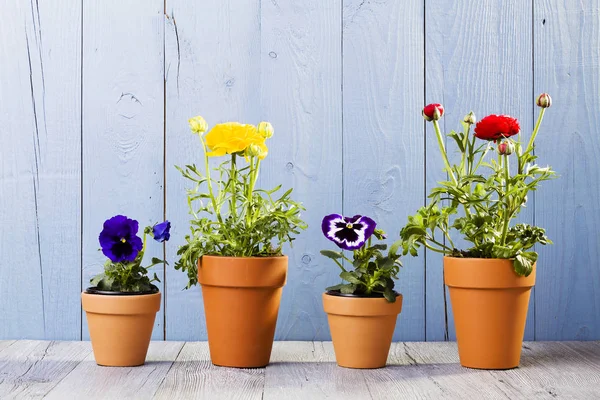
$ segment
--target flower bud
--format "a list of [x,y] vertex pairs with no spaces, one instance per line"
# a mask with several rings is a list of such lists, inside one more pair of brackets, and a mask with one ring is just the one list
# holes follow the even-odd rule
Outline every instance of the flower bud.
[[475,124],[477,120],[476,117],[472,111],[464,117],[463,121],[468,124],[471,125]]
[[188,121],[190,128],[192,132],[201,135],[207,131],[208,127],[207,123],[203,117],[201,116],[195,116],[197,117],[190,118]]
[[538,97],[536,101],[537,106],[541,107],[542,108],[547,108],[551,107],[552,103],[552,100],[550,95],[546,93],[541,93]]
[[266,139],[270,138],[273,136],[274,132],[273,126],[269,122],[263,121],[258,124],[258,131],[261,136]]
[[249,157],[258,157],[262,160],[263,159],[267,156],[268,152],[267,147],[264,145],[257,144],[255,143],[251,143],[246,149],[246,156]]
[[437,103],[433,103],[424,107],[422,111],[422,114],[425,120],[430,121],[434,120],[438,120],[442,117],[444,113],[444,109],[442,105]]
[[514,143],[511,141],[505,141],[498,144],[498,148],[497,150],[500,155],[509,155],[513,153],[515,149]]

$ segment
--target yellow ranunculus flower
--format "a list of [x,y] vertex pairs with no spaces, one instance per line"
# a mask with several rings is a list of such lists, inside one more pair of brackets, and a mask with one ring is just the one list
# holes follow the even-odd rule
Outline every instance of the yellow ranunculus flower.
[[268,139],[272,137],[274,132],[274,129],[271,123],[265,121],[258,123],[258,131],[260,135],[266,139]]
[[259,134],[256,126],[249,124],[241,124],[237,122],[228,122],[215,125],[205,137],[206,143],[210,150],[207,156],[223,156],[221,155],[243,152],[252,144],[256,144],[264,148],[266,153],[265,139]]
[[206,120],[201,116],[195,116],[197,117],[190,118],[188,121],[190,128],[192,132],[201,135],[208,130],[208,126]]

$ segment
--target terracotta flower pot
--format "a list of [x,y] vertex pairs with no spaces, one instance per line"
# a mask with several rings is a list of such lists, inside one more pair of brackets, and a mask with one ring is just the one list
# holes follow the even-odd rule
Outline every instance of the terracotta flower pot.
[[281,297],[282,289],[286,282],[288,260],[287,256],[275,257],[235,257],[203,256],[198,264],[198,280],[201,285],[207,326],[210,355],[213,365],[244,368],[264,367],[269,363]]
[[328,320],[337,362],[339,366],[350,368],[380,368],[386,365],[398,314],[402,311],[402,294],[397,296],[396,302],[390,304],[385,298],[349,297],[324,293],[322,297],[324,310],[328,315]]
[[535,265],[532,273],[527,277],[518,277],[514,271],[512,260],[444,257],[444,269],[445,283],[449,288],[456,330],[456,334],[461,365],[472,368],[487,369],[507,369],[517,367],[519,363],[531,289],[535,283]]
[[144,364],[151,337],[156,314],[160,310],[161,294],[157,293],[136,295],[94,294],[82,292],[82,307],[86,312],[89,331],[96,363],[103,366],[136,366]]

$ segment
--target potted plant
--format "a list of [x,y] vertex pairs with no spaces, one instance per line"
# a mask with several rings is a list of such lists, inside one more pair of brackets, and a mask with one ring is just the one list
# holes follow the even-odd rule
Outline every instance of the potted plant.
[[[536,190],[540,182],[553,178],[555,174],[550,167],[541,167],[535,164],[534,145],[545,110],[551,105],[550,95],[541,94],[536,103],[541,109],[532,134],[526,142],[522,141],[518,120],[507,115],[489,115],[476,124],[473,135],[469,132],[476,121],[472,112],[463,119],[461,132],[451,131],[446,137],[458,147],[458,163],[450,163],[438,122],[445,111],[440,104],[430,104],[423,109],[423,117],[432,123],[448,178],[431,191],[429,204],[410,217],[400,233],[404,254],[416,255],[418,247],[423,246],[432,251],[444,254],[444,282],[449,287],[461,365],[466,367],[486,369],[505,369],[517,367],[519,363],[530,293],[535,283],[535,273],[538,254],[533,249],[534,245],[551,243],[542,228],[523,223],[511,223],[527,203],[528,192]],[[456,235],[467,245],[462,249],[458,248]]]
[[170,221],[144,228],[143,239],[138,236],[138,222],[123,215],[117,215],[105,221],[99,239],[101,250],[108,259],[104,265],[104,271],[91,279],[91,286],[82,293],[82,306],[86,313],[94,355],[98,365],[107,366],[136,366],[144,364],[153,328],[155,317],[160,308],[161,296],[159,289],[152,283],[159,280],[155,272],[152,280],[148,276],[148,269],[157,264],[166,263],[166,261],[153,257],[150,265],[146,267],[142,266],[147,234],[159,242],[164,242],[170,238]]
[[[191,216],[191,234],[186,236],[186,243],[178,251],[179,259],[174,268],[186,273],[189,279],[187,288],[201,283],[211,359],[214,365],[233,367],[263,367],[269,362],[282,290],[286,282],[288,259],[282,252],[283,245],[294,241],[294,236],[307,227],[300,217],[303,206],[290,198],[292,188],[279,195],[280,186],[270,190],[256,189],[261,163],[269,153],[265,141],[274,134],[270,123],[262,122],[257,126],[232,122],[217,124],[205,135],[208,128],[205,120],[199,116],[189,120],[191,131],[198,135],[204,154],[204,171],[191,164],[177,170],[196,185],[186,193]],[[225,161],[212,170],[209,164],[210,157],[225,157]]]
[[[337,363],[342,367],[355,368],[379,368],[385,366],[397,319],[402,307],[402,295],[394,291],[395,281],[401,265],[399,251],[402,241],[396,241],[385,254],[388,245],[382,243],[372,244],[373,235],[377,240],[383,240],[387,237],[382,230],[376,228],[376,222],[367,216],[356,215],[352,217],[344,217],[338,214],[324,216],[322,223],[322,231],[326,238],[332,241],[341,249],[352,251],[353,257],[349,259],[342,251],[322,250],[321,254],[333,260],[341,270],[340,277],[344,282],[327,288],[322,297],[324,310],[327,314]],[[344,262],[349,263],[346,268]]]

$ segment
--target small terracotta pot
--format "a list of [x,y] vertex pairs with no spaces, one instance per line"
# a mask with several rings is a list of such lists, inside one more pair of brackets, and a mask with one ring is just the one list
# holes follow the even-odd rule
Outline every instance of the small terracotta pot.
[[374,298],[338,296],[324,293],[322,297],[324,310],[328,315],[328,320],[334,348],[337,364],[342,367],[363,369],[385,367],[398,315],[401,311],[403,297],[399,293],[396,300],[393,304],[381,297]]
[[89,331],[96,363],[102,366],[136,366],[144,364],[151,337],[156,314],[160,310],[161,297],[160,293],[137,295],[111,295],[93,294],[82,292],[82,307],[86,312]]
[[269,363],[281,297],[282,289],[286,282],[288,261],[287,256],[275,257],[237,257],[203,256],[198,263],[198,280],[201,284],[207,328],[210,354],[213,365],[244,368],[264,367]]
[[455,324],[460,362],[465,367],[484,369],[510,369],[519,365],[531,289],[535,283],[536,269],[527,277],[518,277],[514,271],[512,260],[444,257],[444,278],[449,290]]

